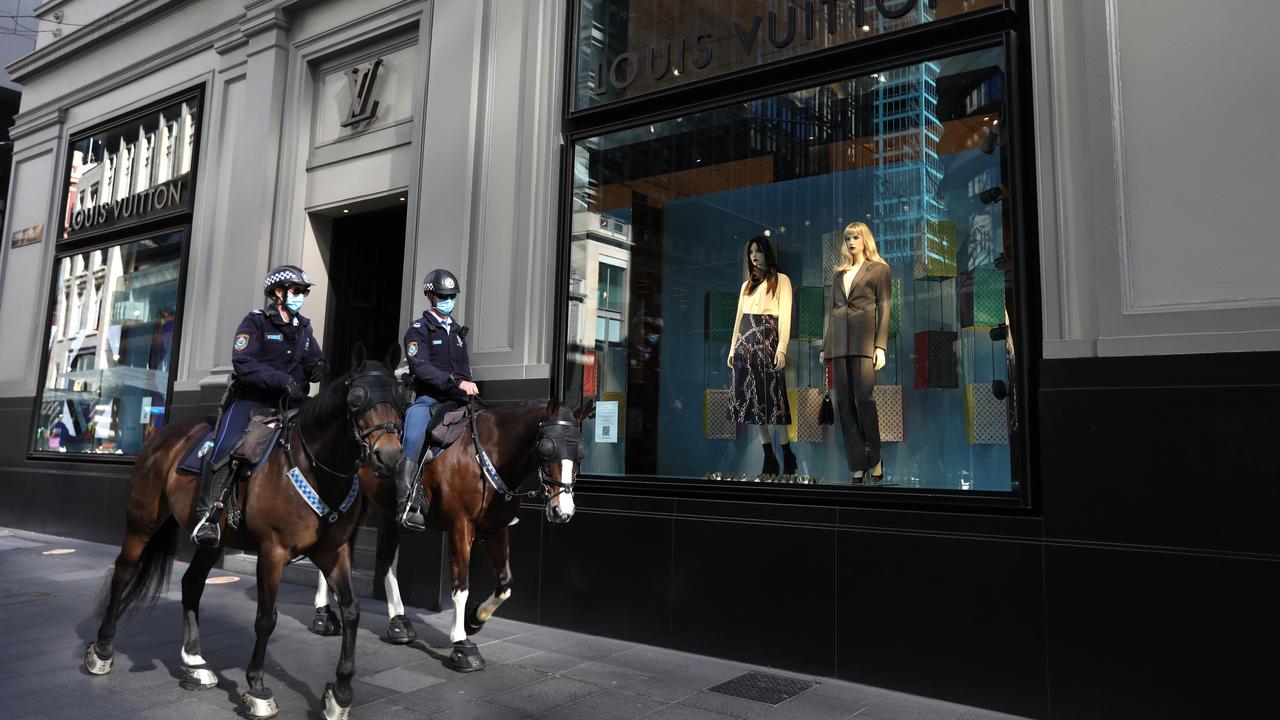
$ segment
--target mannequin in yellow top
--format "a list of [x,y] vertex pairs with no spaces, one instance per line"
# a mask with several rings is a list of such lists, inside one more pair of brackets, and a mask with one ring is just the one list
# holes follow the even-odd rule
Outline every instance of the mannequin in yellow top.
[[797,463],[788,440],[786,428],[791,422],[784,372],[792,311],[792,287],[788,277],[779,271],[775,251],[767,236],[757,236],[748,242],[744,252],[748,275],[739,293],[734,332],[726,362],[731,370],[733,395],[731,409],[736,422],[755,425],[764,450],[763,476],[779,474],[779,464],[773,449],[773,428],[777,428],[783,459],[782,474],[795,474]]

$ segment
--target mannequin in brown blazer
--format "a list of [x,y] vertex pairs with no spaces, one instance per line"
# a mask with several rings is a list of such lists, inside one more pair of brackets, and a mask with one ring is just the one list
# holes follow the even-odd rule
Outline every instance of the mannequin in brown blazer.
[[841,262],[833,276],[828,315],[823,340],[823,360],[832,362],[836,406],[840,421],[848,465],[855,484],[864,482],[866,473],[870,473],[872,481],[879,482],[883,475],[878,416],[872,393],[875,383],[875,372],[884,366],[888,337],[892,287],[892,271],[879,255],[873,236],[864,223],[856,222],[846,227]]

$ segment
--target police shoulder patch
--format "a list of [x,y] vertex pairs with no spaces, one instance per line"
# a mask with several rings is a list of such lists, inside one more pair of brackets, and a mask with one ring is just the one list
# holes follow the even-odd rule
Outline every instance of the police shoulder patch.
[[415,357],[418,352],[418,343],[415,341],[409,343],[407,349],[407,353],[409,357]]
[[249,335],[245,333],[241,333],[236,336],[234,343],[234,350],[241,351],[247,347],[249,343]]
[[421,327],[421,323],[417,322],[413,322],[415,323],[412,323],[412,327],[416,328],[420,328]]

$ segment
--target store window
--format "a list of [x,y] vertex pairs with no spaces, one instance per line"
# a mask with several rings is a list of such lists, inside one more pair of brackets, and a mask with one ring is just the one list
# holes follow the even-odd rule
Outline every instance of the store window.
[[[564,385],[571,402],[594,398],[598,409],[585,434],[592,441],[583,471],[595,475],[854,485],[869,486],[872,457],[883,462],[881,487],[1011,492],[1017,489],[1018,412],[1013,330],[1017,328],[1006,121],[1006,50],[998,44],[581,139],[573,145],[572,231],[569,252],[570,307]],[[796,455],[794,471],[769,473],[762,449],[762,426]],[[842,272],[851,235],[878,250],[853,273]],[[748,268],[753,250],[766,257],[767,272],[754,284]],[[824,424],[823,399],[831,382],[832,424]]]
[[45,342],[40,349],[42,371],[31,438],[34,453],[136,456],[148,438],[167,424],[181,309],[183,266],[190,226],[196,169],[194,158],[202,92],[195,90],[110,122],[69,140],[63,228],[56,245]]
[[178,231],[63,257],[56,262],[51,328],[34,438],[36,451],[137,455],[146,439],[165,425],[168,402],[184,232]]
[[576,16],[578,35],[574,108],[580,110],[685,84],[697,80],[876,37],[921,25],[1005,6],[1005,0],[644,0],[578,0]]

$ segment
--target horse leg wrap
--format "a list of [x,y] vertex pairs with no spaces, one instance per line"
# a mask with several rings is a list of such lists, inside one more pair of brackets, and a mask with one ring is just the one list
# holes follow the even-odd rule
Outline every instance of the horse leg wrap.
[[260,691],[251,690],[241,697],[248,713],[248,717],[262,719],[274,717],[279,712],[277,704],[270,690],[264,689]]
[[416,640],[418,636],[409,618],[402,614],[391,618],[389,621],[387,633],[387,641],[393,644],[409,644]]
[[90,643],[86,651],[84,662],[84,666],[89,673],[96,675],[104,675],[110,672],[113,666],[114,660],[113,656],[105,658],[100,657],[97,652],[95,647],[96,643]]
[[317,608],[310,628],[311,632],[318,635],[325,636],[335,636],[341,634],[341,624],[340,620],[334,611],[327,605]]
[[486,664],[476,645],[468,639],[463,641],[455,642],[451,656],[451,662],[454,669],[460,672],[471,672],[484,669]]
[[350,707],[343,707],[339,705],[334,694],[332,684],[327,684],[324,696],[324,705],[323,716],[324,720],[349,720],[350,714]]

